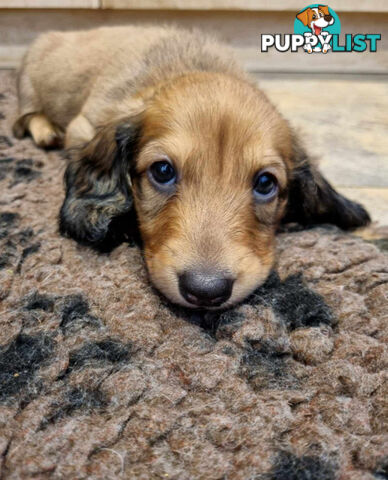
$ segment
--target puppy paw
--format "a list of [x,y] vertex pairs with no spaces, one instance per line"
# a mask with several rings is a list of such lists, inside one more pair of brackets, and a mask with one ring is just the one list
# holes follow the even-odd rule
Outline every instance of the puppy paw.
[[59,146],[61,142],[59,137],[55,131],[51,131],[48,130],[39,132],[36,136],[33,136],[34,141],[37,146],[41,148],[50,148],[57,147]]
[[304,50],[309,54],[311,54],[313,51],[312,47],[310,46],[312,45],[304,45]]
[[34,141],[37,146],[41,148],[50,148],[59,147],[62,142],[62,137],[60,133],[44,115],[38,114],[31,118],[29,125],[29,130]]

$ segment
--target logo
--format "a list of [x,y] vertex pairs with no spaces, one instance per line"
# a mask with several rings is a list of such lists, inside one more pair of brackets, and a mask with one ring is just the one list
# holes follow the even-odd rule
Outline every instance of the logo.
[[297,14],[294,23],[294,34],[305,36],[304,50],[308,53],[326,53],[332,48],[330,42],[332,38],[332,35],[339,35],[341,28],[339,17],[330,7],[322,5],[317,5],[313,4],[303,10]]
[[377,52],[377,42],[381,40],[381,34],[371,33],[359,34],[361,33],[353,34],[347,33],[342,37],[340,37],[341,29],[341,23],[339,18],[335,11],[327,5],[315,4],[311,4],[297,13],[294,22],[294,34],[261,34],[261,52],[268,52],[271,47],[280,52],[297,52],[302,47],[307,54],[320,53],[327,54],[330,50],[334,53],[341,52]]

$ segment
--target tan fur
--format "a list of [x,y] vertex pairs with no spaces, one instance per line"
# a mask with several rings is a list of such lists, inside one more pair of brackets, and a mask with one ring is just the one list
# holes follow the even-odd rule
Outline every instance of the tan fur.
[[[188,36],[187,32],[172,28],[156,27],[104,27],[95,30],[75,32],[50,32],[39,37],[30,48],[24,59],[19,78],[19,119],[16,123],[17,126],[24,117],[33,113],[44,113],[52,123],[66,131],[66,147],[72,147],[93,136],[94,129],[118,116],[130,114],[131,110],[141,109],[143,97],[136,86],[137,77],[144,67],[145,52],[162,41],[167,37],[177,45]],[[179,73],[182,67],[173,55],[169,64],[171,72],[160,69],[155,58],[152,75],[152,87],[163,81],[174,72]],[[212,39],[206,39],[205,48],[212,51],[228,69],[227,64],[231,59],[226,55],[225,48],[219,45]],[[80,113],[90,125],[87,133],[79,138],[77,133],[69,125]],[[149,95],[153,88],[144,88],[144,95]],[[23,134],[17,128],[14,133],[19,137]],[[230,71],[237,67],[231,62]],[[202,52],[198,48],[198,56]]]
[[[316,171],[306,171],[307,157],[297,144],[287,123],[265,96],[235,63],[228,49],[200,33],[191,33],[168,27],[118,27],[67,33],[52,32],[42,36],[32,45],[24,60],[19,79],[19,117],[14,126],[15,135],[21,137],[28,129],[39,146],[50,146],[54,132],[65,131],[65,147],[79,147],[66,173],[67,192],[60,218],[61,232],[89,244],[101,244],[107,234],[112,219],[128,214],[134,200],[144,246],[145,258],[152,281],[170,300],[188,306],[178,291],[178,276],[186,270],[202,268],[225,272],[235,279],[232,295],[224,307],[240,301],[265,280],[273,264],[275,231],[285,211],[290,180],[296,168],[303,177],[300,181],[305,195],[313,191],[312,202],[303,202],[303,209],[294,208],[290,218],[297,220],[306,213],[306,221],[313,219],[315,209],[327,221],[327,210],[319,205],[314,179],[321,183],[330,201],[332,192]],[[167,157],[174,164],[179,180],[175,193],[167,195],[154,188],[146,173],[152,163]],[[264,169],[277,178],[280,193],[270,203],[254,202],[252,191],[255,175]],[[118,146],[120,134],[124,139],[124,146]],[[350,215],[343,222],[356,223]],[[335,202],[327,203],[334,210]]]
[[37,146],[44,148],[54,147],[60,144],[60,134],[57,128],[55,128],[48,118],[43,114],[39,113],[37,114],[32,114],[29,119],[28,124],[28,128],[34,141]]

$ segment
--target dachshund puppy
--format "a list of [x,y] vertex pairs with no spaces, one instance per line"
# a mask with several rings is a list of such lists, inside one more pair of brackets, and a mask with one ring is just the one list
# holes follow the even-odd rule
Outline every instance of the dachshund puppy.
[[60,214],[60,232],[80,242],[106,251],[121,242],[135,221],[138,225],[144,247],[145,261],[153,284],[173,302],[192,308],[226,308],[245,298],[266,279],[274,263],[274,236],[280,222],[297,222],[301,224],[332,223],[346,229],[362,226],[369,222],[369,216],[361,206],[344,198],[331,187],[305,153],[287,122],[248,76],[235,63],[231,54],[226,48],[199,32],[188,32],[168,27],[117,27],[70,33],[49,33],[42,36],[32,45],[24,60],[19,79],[19,116],[14,126],[15,136],[20,137],[29,132],[37,145],[47,147],[63,143],[73,154],[65,175],[66,195]]

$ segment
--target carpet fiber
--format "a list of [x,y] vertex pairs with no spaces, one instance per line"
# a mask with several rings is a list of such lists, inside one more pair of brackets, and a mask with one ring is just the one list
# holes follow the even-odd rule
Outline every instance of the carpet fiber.
[[57,234],[57,214],[63,198],[62,174],[66,163],[58,152],[46,153],[34,147],[30,139],[16,141],[11,137],[9,125],[15,110],[14,76],[9,72],[0,72],[0,400],[0,479],[64,479],[289,480],[368,480],[388,478],[387,445],[387,395],[386,366],[388,257],[375,245],[330,227],[278,234],[278,265],[264,286],[241,305],[225,313],[194,314],[170,305],[150,287],[139,248],[123,243],[109,255],[98,254]]

